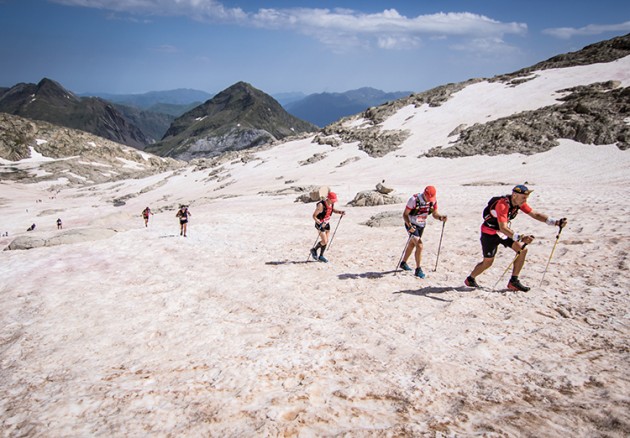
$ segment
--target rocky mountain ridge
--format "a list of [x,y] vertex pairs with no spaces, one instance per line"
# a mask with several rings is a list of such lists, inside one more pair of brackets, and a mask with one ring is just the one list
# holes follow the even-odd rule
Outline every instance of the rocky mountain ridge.
[[75,129],[79,129],[116,142],[141,149],[152,141],[136,126],[132,123],[112,104],[99,98],[81,98],[75,95],[53,80],[44,78],[37,84],[20,83],[10,88],[0,95],[0,112],[11,114],[35,120],[40,120]]
[[46,181],[54,181],[63,179],[70,185],[78,185],[93,184],[132,178],[140,178],[157,173],[181,168],[186,164],[170,158],[158,157],[83,131],[60,127],[47,122],[32,120],[0,112],[0,158],[7,163],[0,162],[0,180],[10,180],[31,183]]
[[175,119],[161,141],[148,147],[147,150],[161,156],[168,156],[185,160],[216,156],[227,151],[242,150],[307,132],[317,131],[317,127],[290,115],[270,96],[244,82],[238,82],[196,108]]
[[[535,111],[516,114],[507,119],[481,124],[467,128],[463,127],[452,134],[461,136],[448,147],[437,147],[428,152],[427,156],[453,157],[480,154],[494,155],[519,152],[526,154],[541,152],[555,146],[558,138],[570,138],[580,142],[598,144],[616,143],[622,150],[628,147],[628,125],[622,121],[630,114],[627,89],[613,90],[620,84],[604,83],[572,90],[557,90],[563,94],[572,93],[561,99],[564,103]],[[533,79],[532,71],[561,68],[613,61],[630,55],[630,34],[613,39],[590,45],[578,51],[556,56],[548,60],[510,74],[500,75],[490,79],[475,78],[464,82],[447,84],[366,110],[360,114],[342,119],[324,128],[321,135],[315,137],[313,142],[335,146],[341,142],[346,143],[359,142],[359,148],[374,157],[380,157],[397,149],[410,136],[405,130],[384,130],[381,124],[405,106],[412,105],[417,108],[425,104],[431,107],[440,106],[455,93],[470,85],[483,81],[502,82],[514,87]]]

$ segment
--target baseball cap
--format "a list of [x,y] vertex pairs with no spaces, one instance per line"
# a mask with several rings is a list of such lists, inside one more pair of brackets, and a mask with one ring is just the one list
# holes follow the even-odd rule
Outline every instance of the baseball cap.
[[520,184],[522,185],[516,185],[513,189],[512,191],[516,193],[523,194],[530,194],[533,190],[528,189],[528,187],[524,185]]
[[337,202],[338,199],[336,194],[333,192],[329,192],[327,198],[329,200],[333,203]]
[[433,186],[427,186],[424,191],[424,196],[427,201],[432,202],[436,202],[436,188]]

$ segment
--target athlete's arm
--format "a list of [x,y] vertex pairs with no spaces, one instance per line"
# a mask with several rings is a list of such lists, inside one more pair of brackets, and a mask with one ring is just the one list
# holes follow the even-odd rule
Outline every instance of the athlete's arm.
[[440,221],[446,222],[448,216],[439,214],[437,210],[434,210],[432,214],[433,218]]
[[533,210],[527,214],[534,219],[539,221],[542,222],[546,222],[549,217],[546,215]]
[[499,229],[500,232],[505,235],[509,237],[514,238],[514,236],[515,232],[509,227],[507,222],[498,221]]
[[509,209],[508,205],[504,202],[499,201],[495,208],[499,230],[503,234],[511,238],[516,241],[518,241],[520,237],[517,233],[510,228],[508,224],[508,217]]
[[406,207],[403,213],[403,215],[404,223],[410,228],[414,227],[413,226],[411,223],[410,217],[409,214],[411,210],[410,208]]
[[529,214],[529,216],[541,222],[544,222],[549,225],[554,226],[559,226],[563,228],[567,223],[567,218],[556,219],[544,214],[532,210]]
[[313,218],[316,223],[319,223],[319,221],[317,217],[323,210],[323,208],[322,204],[318,203],[316,209],[313,214]]

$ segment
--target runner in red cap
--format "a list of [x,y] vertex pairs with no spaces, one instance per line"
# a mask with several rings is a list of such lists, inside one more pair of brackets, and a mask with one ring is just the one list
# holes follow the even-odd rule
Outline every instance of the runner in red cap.
[[[498,246],[502,245],[513,250],[518,253],[513,265],[512,276],[507,286],[510,290],[527,292],[531,288],[521,284],[518,277],[526,259],[527,249],[523,247],[535,239],[530,235],[522,235],[513,231],[510,227],[511,222],[516,216],[520,210],[537,220],[546,223],[551,226],[558,226],[562,228],[567,224],[567,218],[555,219],[535,211],[527,204],[528,195],[533,191],[524,185],[518,185],[513,188],[511,195],[498,196],[491,199],[483,212],[484,221],[481,227],[481,240],[483,260],[476,265],[471,273],[465,280],[465,285],[476,288],[480,287],[476,281],[476,277],[492,266]],[[498,233],[504,234],[508,238],[502,238]]]
[[421,266],[423,243],[421,238],[426,224],[427,217],[430,213],[436,219],[445,222],[448,216],[439,214],[436,196],[436,188],[433,186],[427,186],[422,194],[418,193],[413,195],[407,202],[403,215],[405,227],[409,235],[409,240],[405,249],[403,258],[400,264],[400,268],[407,271],[412,271],[407,262],[415,247],[415,260],[416,264],[415,275],[420,278],[426,278]]
[[[329,262],[323,255],[329,240],[330,226],[330,219],[333,213],[344,215],[345,211],[335,209],[334,205],[338,200],[337,195],[333,192],[329,192],[326,199],[319,202],[318,203],[312,217],[315,221],[315,226],[319,233],[319,241],[315,247],[310,249],[311,256],[316,260],[323,262]],[[321,250],[319,256],[317,254],[317,250]]]

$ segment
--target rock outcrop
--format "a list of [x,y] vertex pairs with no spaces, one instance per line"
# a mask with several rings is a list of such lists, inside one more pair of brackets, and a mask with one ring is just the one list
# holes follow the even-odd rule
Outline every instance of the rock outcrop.
[[139,178],[161,172],[181,168],[186,164],[173,159],[157,157],[130,147],[110,141],[86,132],[57,126],[43,121],[36,121],[0,112],[0,158],[12,162],[1,166],[0,180],[16,180],[32,183],[63,178],[71,184],[91,184],[133,178]]
[[483,124],[476,124],[461,131],[457,140],[447,147],[435,147],[425,154],[429,157],[457,157],[479,155],[492,155],[518,153],[529,155],[546,151],[558,145],[558,139],[571,139],[581,143],[598,145],[615,144],[622,150],[630,148],[630,125],[626,122],[630,114],[630,88],[621,88],[618,82],[610,81],[558,91],[569,94],[559,100],[563,103],[517,114]]
[[[412,105],[418,107],[424,104],[431,106],[438,106],[448,100],[452,94],[481,79],[474,79],[464,82],[444,85],[421,93],[412,94],[408,97],[389,102],[383,105],[369,108],[358,116],[348,117],[326,126],[314,140],[317,144],[328,144],[334,147],[342,142],[349,143],[358,142],[358,148],[372,157],[381,157],[399,148],[402,143],[409,138],[410,132],[406,130],[383,130],[381,124],[389,117],[405,106]],[[361,125],[352,122],[363,121]]]
[[348,204],[356,207],[386,205],[389,204],[396,204],[404,201],[399,197],[394,195],[381,193],[375,190],[370,190],[366,191],[362,191],[356,194],[353,200],[348,203]]
[[16,237],[4,250],[23,250],[67,244],[69,244],[106,239],[112,237],[116,232],[116,230],[110,229],[106,229],[82,228],[63,231],[51,237],[24,235]]

